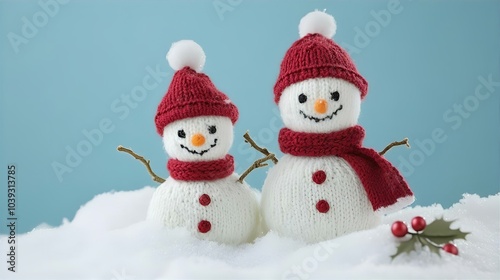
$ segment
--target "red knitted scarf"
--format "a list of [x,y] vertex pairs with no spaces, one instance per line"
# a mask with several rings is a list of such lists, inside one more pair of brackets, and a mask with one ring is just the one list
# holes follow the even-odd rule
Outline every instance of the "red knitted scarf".
[[188,162],[175,159],[168,159],[167,168],[171,177],[177,180],[188,181],[210,181],[224,178],[230,175],[234,172],[234,157],[228,154],[224,158],[210,161],[200,161]]
[[335,156],[340,157],[347,161],[357,174],[361,181],[372,204],[373,210],[378,210],[382,208],[388,207],[396,203],[402,198],[413,199],[413,194],[404,179],[394,166],[372,149],[362,147],[362,142],[365,135],[364,129],[360,126],[355,126],[340,131],[329,133],[310,133],[296,132],[286,128],[281,129],[278,141],[282,152],[296,156],[308,156],[312,157],[331,156]]

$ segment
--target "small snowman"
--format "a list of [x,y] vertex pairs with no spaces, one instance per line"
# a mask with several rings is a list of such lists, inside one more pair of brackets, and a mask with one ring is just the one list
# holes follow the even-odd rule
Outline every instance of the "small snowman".
[[364,129],[357,124],[360,111],[361,100],[366,96],[368,87],[367,82],[358,72],[348,53],[331,39],[336,31],[336,24],[332,15],[319,11],[314,11],[303,17],[299,25],[300,38],[289,48],[282,62],[278,79],[274,87],[275,101],[278,105],[285,128],[281,129],[278,139],[280,148],[284,155],[269,172],[263,187],[261,204],[262,214],[267,227],[281,235],[310,242],[318,242],[356,231],[372,228],[379,223],[381,214],[401,209],[414,201],[413,193],[396,168],[372,149],[362,147],[362,142],[365,135]]
[[170,157],[167,166],[170,176],[156,190],[150,203],[147,215],[148,219],[158,221],[170,228],[184,227],[200,238],[230,244],[238,244],[251,241],[255,238],[259,220],[259,211],[256,197],[247,184],[238,182],[238,175],[234,173],[234,161],[232,156],[227,154],[233,142],[233,126],[239,116],[237,108],[226,95],[217,89],[206,74],[200,73],[205,63],[205,53],[195,41],[183,40],[173,44],[166,57],[171,67],[176,71],[166,94],[159,105],[155,118],[157,132],[163,137],[164,148]]

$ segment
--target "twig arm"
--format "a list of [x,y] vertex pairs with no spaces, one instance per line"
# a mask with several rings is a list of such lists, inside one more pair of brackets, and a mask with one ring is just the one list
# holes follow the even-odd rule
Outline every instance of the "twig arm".
[[243,183],[244,178],[254,170],[254,169],[264,167],[268,165],[269,164],[265,163],[267,160],[271,159],[276,156],[272,153],[269,153],[268,155],[255,161],[243,174],[239,177],[238,182]]
[[134,157],[134,158],[138,160],[146,166],[148,172],[151,176],[154,181],[160,183],[162,183],[166,180],[156,175],[151,168],[150,163],[150,161],[145,159],[145,158],[137,154],[133,151],[120,145],[117,148],[118,151],[127,153]]
[[248,130],[243,136],[243,139],[244,137],[246,143],[248,143],[255,149],[264,155],[264,157],[257,160],[247,169],[245,171],[239,178],[237,181],[241,183],[243,183],[244,178],[251,173],[254,169],[263,167],[268,165],[265,161],[272,160],[273,164],[278,164],[278,160],[275,155],[276,154],[271,153],[265,148],[263,148],[256,144],[249,134]]
[[[244,135],[243,137],[245,140],[245,142],[249,143],[253,148],[260,152],[264,155],[267,156],[270,154],[272,154],[265,148],[263,148],[257,145],[253,139],[252,139],[247,131]],[[270,159],[272,160],[274,164],[276,164],[278,163],[278,159],[273,155]]]
[[409,148],[410,148],[410,146],[408,138],[405,138],[401,141],[397,141],[393,142],[388,145],[378,154],[383,155],[392,148],[396,146],[405,145]]

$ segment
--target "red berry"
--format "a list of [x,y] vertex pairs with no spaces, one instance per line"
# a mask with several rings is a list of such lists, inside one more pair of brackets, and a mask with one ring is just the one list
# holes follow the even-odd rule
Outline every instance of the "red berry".
[[458,255],[459,252],[457,247],[453,244],[452,243],[448,243],[446,244],[441,248],[448,253],[456,255]]
[[391,230],[394,236],[399,237],[403,237],[408,233],[408,229],[405,223],[401,221],[397,221],[392,224]]
[[412,219],[411,224],[412,228],[416,231],[420,231],[424,230],[426,226],[426,222],[424,218],[420,216],[417,216]]

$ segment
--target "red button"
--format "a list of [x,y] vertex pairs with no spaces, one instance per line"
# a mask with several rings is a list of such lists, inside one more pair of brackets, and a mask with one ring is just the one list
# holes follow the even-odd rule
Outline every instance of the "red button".
[[209,221],[203,220],[198,223],[198,228],[199,232],[204,233],[208,233],[206,232],[210,231],[211,227],[211,223]]
[[330,208],[329,203],[325,200],[319,200],[316,205],[316,209],[321,213],[326,213],[328,212]]
[[319,171],[314,172],[312,176],[312,180],[317,184],[322,184],[326,179],[326,174],[323,170],[319,170]]
[[205,194],[204,194],[199,197],[199,202],[202,206],[206,206],[210,204],[211,203],[211,199],[209,195]]

